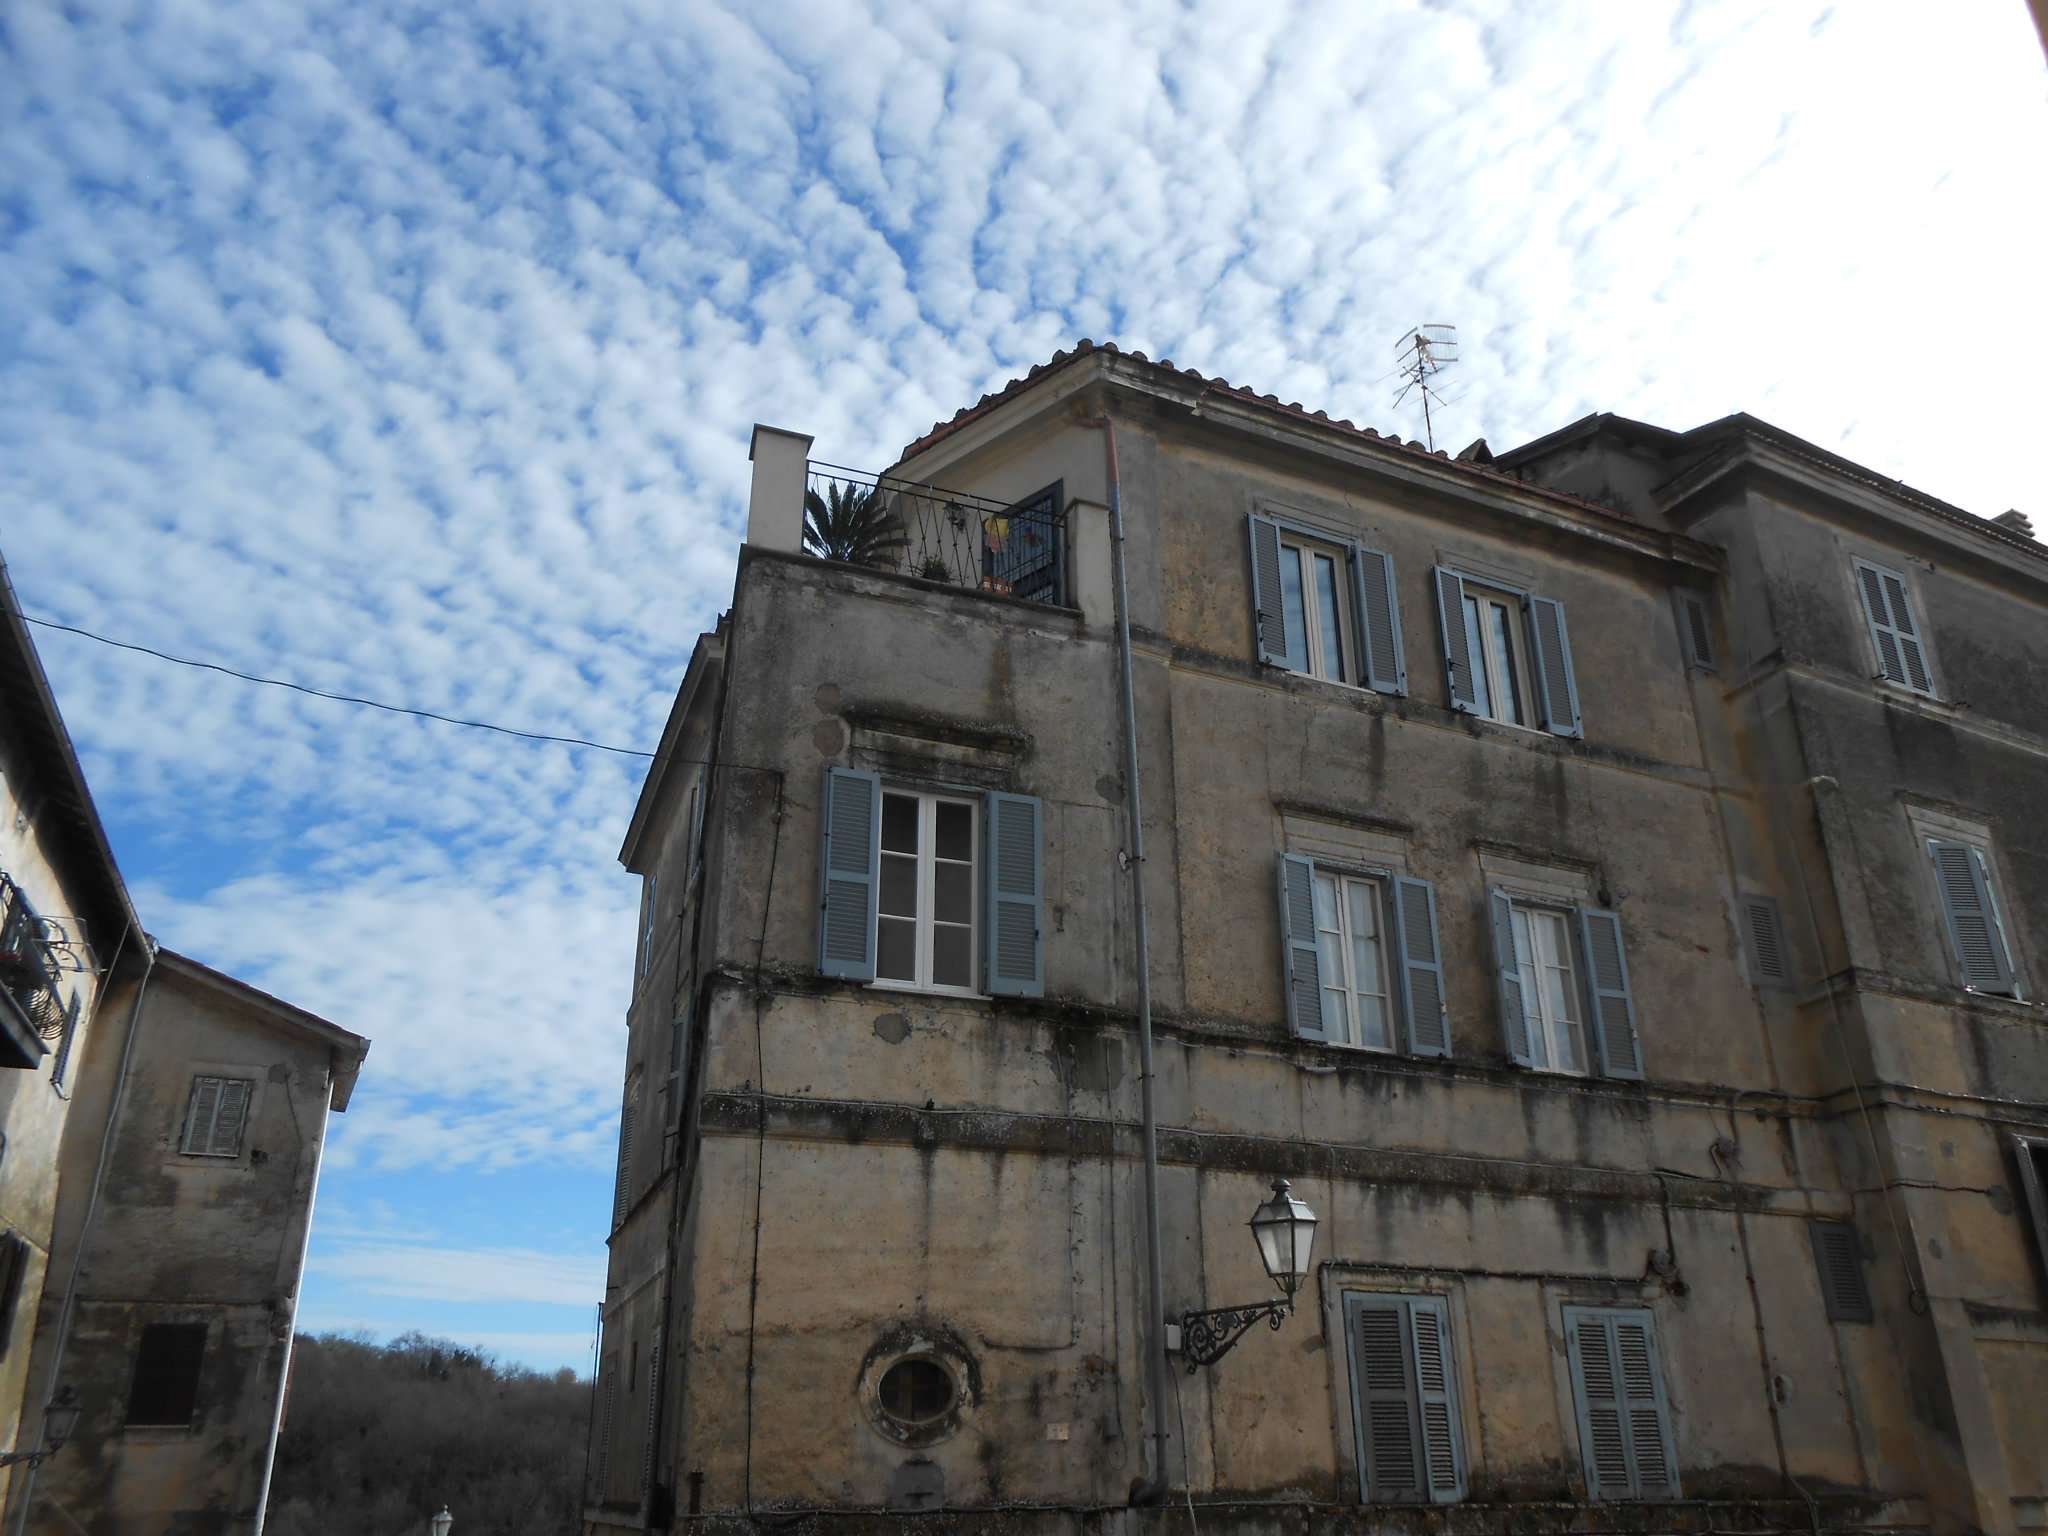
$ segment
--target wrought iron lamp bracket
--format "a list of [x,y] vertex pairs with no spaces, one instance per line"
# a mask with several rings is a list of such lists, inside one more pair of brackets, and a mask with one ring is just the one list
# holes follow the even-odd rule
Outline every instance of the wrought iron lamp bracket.
[[1183,1312],[1179,1321],[1182,1334],[1182,1351],[1188,1361],[1188,1373],[1194,1375],[1200,1366],[1212,1364],[1229,1351],[1242,1336],[1264,1318],[1275,1332],[1293,1311],[1292,1297],[1283,1296],[1252,1305]]

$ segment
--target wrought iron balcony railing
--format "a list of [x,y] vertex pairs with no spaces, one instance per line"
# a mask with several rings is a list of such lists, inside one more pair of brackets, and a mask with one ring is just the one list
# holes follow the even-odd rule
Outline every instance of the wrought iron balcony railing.
[[954,586],[1059,606],[1067,603],[1065,513],[1054,489],[1014,505],[814,461],[808,465],[804,538],[806,551],[820,558],[894,571]]
[[18,885],[10,877],[0,873],[0,995],[18,1011],[30,1028],[45,1039],[54,1040],[64,1035],[72,1018],[63,994],[63,966],[50,922],[37,914]]

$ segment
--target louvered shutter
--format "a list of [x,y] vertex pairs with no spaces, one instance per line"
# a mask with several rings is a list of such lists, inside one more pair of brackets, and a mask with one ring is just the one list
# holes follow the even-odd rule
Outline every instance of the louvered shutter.
[[1504,1040],[1509,1057],[1517,1065],[1533,1067],[1535,1062],[1525,1006],[1524,981],[1519,975],[1512,923],[1513,905],[1507,894],[1496,887],[1488,891],[1489,924],[1496,970],[1497,994]]
[[251,1088],[248,1081],[231,1079],[220,1082],[215,1120],[206,1150],[214,1156],[234,1157],[239,1154]]
[[1368,1502],[1411,1502],[1426,1498],[1426,1462],[1416,1413],[1407,1302],[1402,1298],[1353,1295],[1346,1297],[1347,1320],[1350,1328],[1354,1406],[1363,1472],[1363,1498]]
[[1554,734],[1575,738],[1583,735],[1564,606],[1555,600],[1542,597],[1528,598],[1534,641],[1532,660],[1536,674],[1544,728]]
[[1749,896],[1742,899],[1743,925],[1754,977],[1758,985],[1781,985],[1789,979],[1789,968],[1785,951],[1778,907],[1772,898],[1761,896]]
[[1842,1222],[1811,1221],[1808,1228],[1826,1312],[1831,1321],[1872,1322],[1873,1310],[1859,1238],[1853,1226]]
[[1414,1358],[1423,1465],[1429,1497],[1433,1502],[1446,1503],[1462,1499],[1466,1493],[1464,1460],[1459,1428],[1454,1366],[1450,1350],[1448,1306],[1442,1297],[1414,1297],[1408,1303]]
[[653,1331],[649,1357],[649,1379],[643,1433],[643,1453],[640,1483],[643,1494],[653,1486],[656,1463],[657,1434],[660,1408],[663,1326],[657,1325]]
[[81,990],[74,988],[66,1004],[61,1038],[52,1068],[52,1084],[62,1086],[80,1017],[82,1005]]
[[1445,567],[1434,567],[1434,580],[1447,675],[1447,695],[1451,709],[1461,712],[1476,712],[1477,706],[1474,666],[1465,626],[1462,578]]
[[1927,694],[1933,694],[1931,676],[1903,577],[1898,573],[1857,559],[1854,563],[1859,593],[1882,678]]
[[1591,1029],[1603,1074],[1613,1078],[1640,1079],[1644,1077],[1619,915],[1609,910],[1580,908],[1573,915],[1578,937]]
[[1891,620],[1907,681],[1911,687],[1923,693],[1932,693],[1931,678],[1926,662],[1923,642],[1919,636],[1903,577],[1888,572],[1883,575],[1883,584],[1889,603]]
[[1402,1003],[1409,1052],[1422,1056],[1447,1056],[1449,1051],[1448,1028],[1444,1005],[1443,975],[1433,886],[1425,880],[1402,876],[1392,880],[1396,913],[1394,927]]
[[1253,591],[1255,638],[1259,662],[1290,668],[1298,666],[1288,655],[1282,584],[1278,525],[1270,519],[1254,515],[1248,519]]
[[692,879],[701,868],[704,857],[703,833],[709,790],[709,768],[692,791],[690,842],[690,869]]
[[1588,1497],[1602,1500],[1676,1497],[1678,1484],[1672,1425],[1652,1316],[1643,1310],[1565,1307],[1564,1317]]
[[2010,993],[2015,978],[1997,922],[1981,853],[1967,844],[1930,839],[1929,848],[1935,867],[1948,930],[1964,987],[1988,993]]
[[637,1106],[630,1098],[622,1107],[619,1150],[615,1181],[615,1190],[612,1226],[615,1231],[622,1221],[627,1207],[630,1184],[631,1159],[637,1113]]
[[1313,903],[1314,865],[1310,859],[1294,855],[1282,855],[1279,867],[1279,904],[1283,942],[1284,972],[1288,1023],[1296,1035],[1322,1041],[1326,1036],[1321,1006],[1322,988]]
[[1663,1378],[1652,1320],[1648,1312],[1618,1311],[1610,1318],[1628,1435],[1628,1445],[1636,1495],[1646,1499],[1676,1496],[1678,1489],[1674,1448]]
[[1352,546],[1352,565],[1356,587],[1363,675],[1366,686],[1380,692],[1405,695],[1407,687],[1392,556],[1360,545]]
[[1038,798],[992,791],[987,795],[989,941],[987,945],[987,990],[993,995],[1037,997],[1043,995],[1042,896],[1042,803]]
[[610,1478],[610,1456],[617,1385],[616,1381],[617,1365],[615,1360],[606,1380],[602,1402],[598,1432],[597,1483],[601,1498],[609,1492]]
[[819,935],[819,969],[824,975],[867,981],[874,977],[875,907],[879,876],[879,778],[871,773],[834,767],[827,769],[821,847],[821,905]]
[[1689,664],[1705,670],[1717,670],[1708,615],[1705,603],[1701,598],[1690,595],[1681,595],[1680,602],[1682,618],[1681,629]]
[[1597,1311],[1569,1307],[1565,1309],[1569,1365],[1572,1373],[1583,1467],[1589,1499],[1628,1498],[1633,1492],[1622,1406],[1614,1362],[1614,1349],[1607,1317]]
[[208,1151],[218,1107],[222,1082],[219,1078],[201,1076],[194,1079],[190,1095],[181,1150],[187,1154],[204,1154]]

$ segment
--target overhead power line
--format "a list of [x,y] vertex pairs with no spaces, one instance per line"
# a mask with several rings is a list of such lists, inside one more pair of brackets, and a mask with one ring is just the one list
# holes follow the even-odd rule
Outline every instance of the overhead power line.
[[171,654],[148,646],[117,640],[88,630],[22,613],[21,617],[30,624],[86,638],[111,647],[147,655],[162,661],[219,674],[248,683],[279,688],[327,700],[535,741],[578,746],[620,755],[651,760],[653,752],[568,736],[525,730],[482,721],[459,718],[428,710],[352,695],[333,692],[282,679],[254,675],[219,664]]

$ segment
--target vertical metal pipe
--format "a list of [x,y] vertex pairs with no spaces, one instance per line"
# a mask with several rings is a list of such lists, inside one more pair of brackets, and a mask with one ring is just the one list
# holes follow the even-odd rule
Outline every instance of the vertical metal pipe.
[[1134,928],[1137,964],[1142,1137],[1148,1296],[1147,1301],[1146,1377],[1153,1418],[1153,1463],[1150,1476],[1132,1488],[1131,1503],[1148,1504],[1160,1499],[1168,1485],[1166,1409],[1169,1395],[1157,1146],[1158,1142],[1149,968],[1149,942],[1144,870],[1143,820],[1126,569],[1126,537],[1121,499],[1119,458],[1113,420],[1107,414],[1093,421],[1105,431],[1115,607],[1120,667]]

